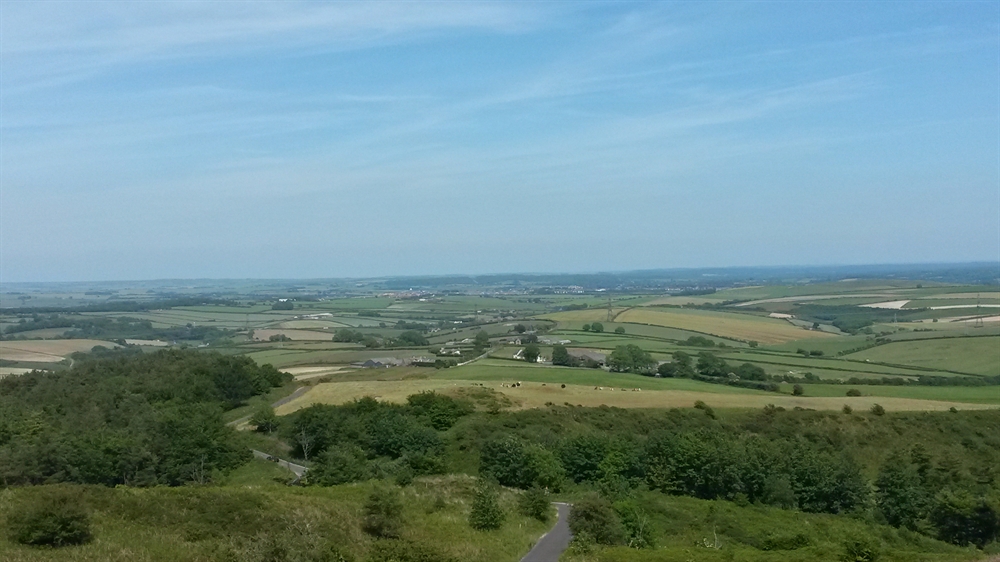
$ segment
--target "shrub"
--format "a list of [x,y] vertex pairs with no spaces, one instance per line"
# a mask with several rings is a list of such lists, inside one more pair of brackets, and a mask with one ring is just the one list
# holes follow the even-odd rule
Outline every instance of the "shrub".
[[652,524],[645,512],[631,501],[626,501],[615,504],[614,508],[621,521],[625,536],[626,545],[631,548],[641,549],[646,548],[653,548],[655,544],[652,532]]
[[708,417],[715,419],[714,410],[704,402],[699,400],[694,403],[694,408],[703,410]]
[[396,489],[385,487],[377,487],[370,495],[364,507],[364,516],[362,528],[367,534],[380,538],[399,538],[403,524],[402,511],[403,508],[399,493]]
[[861,396],[861,394],[860,390],[856,389],[849,389],[846,393],[846,395],[850,397],[854,397]]
[[550,513],[550,505],[547,492],[543,488],[537,487],[533,487],[521,495],[518,502],[518,507],[519,511],[522,515],[536,519],[542,522],[547,521]]
[[937,497],[929,519],[937,530],[938,537],[942,540],[962,546],[972,544],[981,548],[1000,537],[1000,509],[983,498],[975,498],[966,493],[956,494],[946,492]]
[[845,542],[844,546],[845,550],[840,559],[845,562],[874,562],[878,560],[880,556],[880,551],[878,545],[872,541],[868,540],[853,540]]
[[793,387],[793,392],[792,392],[794,396],[800,396],[804,395],[804,389],[802,385],[796,384]]
[[495,486],[490,483],[482,482],[476,489],[469,518],[469,523],[472,528],[483,531],[499,529],[503,524],[505,517],[503,510],[499,503],[499,495]]
[[575,503],[569,517],[569,525],[572,532],[575,536],[589,536],[595,543],[607,545],[620,545],[625,543],[625,531],[618,515],[607,500],[595,495],[589,495]]
[[808,535],[801,533],[793,535],[767,537],[761,544],[760,549],[765,551],[786,550],[794,550],[806,547],[810,545],[811,541]]
[[853,410],[851,406],[846,404],[842,407],[842,412],[845,414],[852,414]]
[[873,404],[870,410],[874,415],[879,416],[883,416],[886,412],[884,408],[880,405],[876,403],[877,404]]
[[77,496],[70,494],[68,490],[57,488],[46,492],[31,504],[13,513],[8,519],[8,526],[12,540],[20,544],[60,547],[87,543],[92,539],[89,516]]
[[399,540],[379,540],[374,543],[365,562],[454,562],[454,559],[422,544]]

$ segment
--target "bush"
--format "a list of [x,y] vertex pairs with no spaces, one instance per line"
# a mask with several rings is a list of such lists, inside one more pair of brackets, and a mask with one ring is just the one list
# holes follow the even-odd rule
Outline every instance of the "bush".
[[403,540],[379,540],[374,543],[365,562],[454,562],[454,559],[439,552],[427,546]]
[[886,412],[884,408],[880,405],[876,403],[872,405],[871,410],[870,408],[871,413],[877,416],[883,416]]
[[792,392],[794,396],[800,396],[804,395],[804,389],[802,385],[796,384],[793,387],[793,392]]
[[845,543],[844,546],[845,552],[841,555],[841,560],[845,562],[874,562],[878,560],[880,556],[880,551],[878,545],[872,541],[868,540],[853,540]]
[[31,504],[13,513],[8,519],[9,532],[12,540],[20,544],[59,547],[88,543],[92,538],[89,516],[86,510],[78,498],[67,490],[57,488],[46,492]]
[[851,406],[846,404],[842,407],[842,412],[845,414],[852,414],[853,410]]
[[852,397],[856,397],[861,396],[861,394],[860,390],[856,389],[849,389],[846,393],[847,396]]
[[760,547],[761,550],[769,551],[782,550],[794,550],[806,547],[810,545],[811,541],[808,535],[801,533],[793,535],[779,536],[774,536],[764,539]]
[[975,498],[966,493],[956,494],[946,492],[938,496],[930,515],[930,520],[937,530],[938,537],[942,540],[961,546],[971,544],[981,548],[1000,537],[1000,509],[983,498]]
[[574,536],[589,536],[595,543],[607,545],[620,545],[625,543],[625,531],[618,515],[607,500],[595,495],[589,495],[574,504],[568,523]]
[[505,515],[499,503],[499,495],[495,486],[489,483],[483,482],[476,489],[469,518],[469,523],[472,528],[483,531],[499,529],[504,521]]
[[372,491],[364,507],[364,516],[362,528],[367,534],[380,538],[398,538],[401,532],[403,524],[402,512],[403,508],[399,493],[396,489],[385,487],[379,487]]
[[651,548],[655,546],[652,530],[652,524],[649,518],[643,510],[630,501],[616,503],[614,508],[621,521],[625,536],[625,542],[628,547],[638,549]]
[[536,519],[542,522],[547,522],[550,511],[550,504],[547,492],[543,488],[537,487],[533,487],[521,495],[518,502],[518,507],[519,511],[522,515]]

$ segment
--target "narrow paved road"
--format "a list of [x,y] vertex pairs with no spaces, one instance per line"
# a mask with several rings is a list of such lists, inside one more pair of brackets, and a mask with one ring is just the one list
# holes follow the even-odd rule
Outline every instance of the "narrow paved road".
[[[282,405],[291,401],[313,388],[312,386],[303,386],[298,388],[291,394],[271,404],[271,408],[277,408]],[[237,427],[242,424],[249,421],[254,414],[250,414],[227,423],[227,425]]]
[[[307,467],[284,460],[278,458],[277,463],[280,466],[288,469],[296,475],[296,477],[300,478],[308,471]],[[256,450],[252,450],[254,456],[266,460],[272,460],[273,457],[267,453]]]
[[555,525],[548,533],[544,535],[526,556],[522,558],[520,562],[558,562],[559,558],[569,545],[572,536],[568,523],[568,517],[572,507],[568,504],[562,503],[555,503],[558,510],[558,519]]

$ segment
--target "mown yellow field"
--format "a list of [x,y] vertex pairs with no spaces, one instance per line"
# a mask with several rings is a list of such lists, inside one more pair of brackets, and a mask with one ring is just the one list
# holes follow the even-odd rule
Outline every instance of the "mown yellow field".
[[52,363],[61,361],[67,356],[78,351],[89,351],[96,346],[103,346],[109,348],[115,348],[119,345],[107,341],[86,339],[70,339],[66,340],[46,340],[6,341],[0,342],[0,359],[31,362]]
[[739,314],[694,310],[659,310],[644,308],[635,308],[626,311],[616,317],[616,322],[645,324],[684,329],[740,340],[757,341],[763,344],[774,344],[808,338],[836,337],[826,333],[797,327],[783,320],[773,319]]
[[559,405],[568,404],[592,407],[604,405],[625,408],[657,408],[692,407],[699,400],[715,408],[760,408],[772,404],[790,409],[796,407],[836,411],[846,404],[860,412],[866,411],[876,402],[889,411],[942,411],[954,407],[961,409],[982,409],[996,407],[989,405],[887,397],[797,397],[786,395],[750,393],[746,394],[717,394],[712,392],[616,389],[595,390],[593,386],[571,385],[561,388],[557,385],[522,381],[520,388],[501,387],[500,383],[457,380],[424,379],[397,381],[351,381],[318,384],[294,400],[277,408],[276,414],[285,415],[314,404],[341,404],[367,396],[394,403],[403,403],[409,395],[427,391],[457,394],[466,389],[489,388],[508,397],[517,409],[543,408],[548,402]]

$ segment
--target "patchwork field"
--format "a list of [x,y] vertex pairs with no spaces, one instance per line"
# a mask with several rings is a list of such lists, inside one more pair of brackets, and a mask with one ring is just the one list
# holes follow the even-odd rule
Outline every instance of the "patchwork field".
[[827,333],[799,328],[782,320],[739,314],[697,310],[660,310],[645,308],[633,308],[616,316],[616,321],[669,327],[705,333],[723,337],[749,341],[757,341],[763,344],[774,344],[803,339],[833,337]]
[[87,352],[96,346],[103,346],[109,348],[117,348],[116,344],[107,341],[84,339],[70,339],[68,340],[38,340],[16,341],[0,341],[0,359],[11,361],[46,363],[56,363],[61,361],[66,357],[75,352]]

